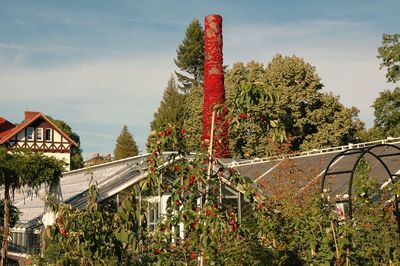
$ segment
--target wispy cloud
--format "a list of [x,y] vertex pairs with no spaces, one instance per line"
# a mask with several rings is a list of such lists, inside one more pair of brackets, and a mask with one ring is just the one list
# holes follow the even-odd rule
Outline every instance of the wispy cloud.
[[372,126],[373,116],[373,109],[370,107],[380,91],[388,87],[385,81],[384,72],[379,70],[379,63],[376,57],[377,48],[380,44],[380,35],[370,35],[368,29],[368,25],[350,21],[340,20],[312,20],[294,23],[278,24],[255,24],[225,29],[224,34],[225,62],[229,64],[239,61],[246,62],[252,60],[268,63],[277,52],[286,55],[296,55],[303,58],[308,62],[314,65],[325,86],[325,90],[340,96],[343,103],[348,106],[356,106],[361,110],[360,117],[366,122],[368,127]]
[[[127,124],[134,134],[139,145],[143,148],[149,129],[149,124],[161,98],[162,94],[173,68],[170,54],[159,54],[154,56],[148,55],[144,58],[130,57],[119,59],[107,60],[47,69],[35,69],[27,68],[23,69],[3,70],[0,74],[0,106],[5,106],[2,115],[15,121],[20,121],[23,110],[27,109],[41,111],[54,117],[71,122],[74,130],[81,135],[82,143],[87,143],[89,147],[94,145],[92,140],[96,139],[97,152],[112,152],[114,142],[108,140],[98,144],[99,136],[116,138],[123,124]],[[13,107],[8,111],[6,107],[10,103],[11,98]],[[87,150],[86,152],[92,153],[96,150]],[[20,113],[15,113],[15,110],[20,110]],[[19,92],[16,98],[15,92]]]

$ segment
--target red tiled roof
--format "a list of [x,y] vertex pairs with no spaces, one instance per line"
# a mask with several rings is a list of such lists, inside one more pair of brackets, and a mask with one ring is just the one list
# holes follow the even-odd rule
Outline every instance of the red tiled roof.
[[[3,144],[20,131],[28,126],[39,118],[43,119],[48,123],[60,134],[71,143],[71,145],[75,146],[79,146],[78,144],[69,137],[61,130],[49,119],[43,114],[39,112],[25,112],[25,119],[22,123],[17,125],[17,126],[13,125],[14,127],[10,129],[3,134],[0,130],[0,144]],[[11,124],[11,123],[6,120],[2,118],[4,120]],[[2,124],[0,122],[0,129]]]
[[14,128],[15,128],[15,125],[10,122],[4,118],[2,117],[0,117],[0,140],[7,135],[8,135],[10,131]]

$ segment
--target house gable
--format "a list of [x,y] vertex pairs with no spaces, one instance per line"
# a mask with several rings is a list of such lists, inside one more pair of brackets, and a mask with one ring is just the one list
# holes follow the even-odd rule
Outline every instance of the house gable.
[[57,158],[65,161],[69,166],[70,160],[70,151],[73,146],[79,146],[49,119],[43,114],[39,112],[25,112],[25,119],[21,124],[15,125],[2,118],[0,121],[0,147],[4,147],[9,150],[17,148],[29,149],[36,152],[42,152],[46,155],[51,155]]

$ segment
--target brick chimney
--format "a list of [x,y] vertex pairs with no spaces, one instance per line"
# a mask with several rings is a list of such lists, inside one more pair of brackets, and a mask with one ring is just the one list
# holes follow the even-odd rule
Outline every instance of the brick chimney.
[[39,114],[40,112],[29,111],[25,111],[25,120],[27,120]]

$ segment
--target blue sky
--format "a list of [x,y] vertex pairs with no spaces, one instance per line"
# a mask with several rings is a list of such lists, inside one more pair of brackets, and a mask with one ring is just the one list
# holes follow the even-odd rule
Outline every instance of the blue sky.
[[149,124],[158,105],[169,77],[176,69],[173,60],[176,55],[176,47],[182,40],[187,26],[194,17],[202,22],[205,15],[215,13],[223,15],[224,53],[224,63],[230,65],[239,61],[246,62],[253,60],[267,64],[276,53],[300,56],[315,67],[325,86],[324,90],[340,96],[341,102],[348,106],[357,106],[360,110],[360,117],[369,128],[373,123],[373,110],[370,106],[381,90],[394,88],[394,84],[386,84],[385,71],[379,69],[379,61],[376,57],[382,33],[398,33],[400,0],[360,1],[209,1],[172,0],[142,1],[10,1],[0,0],[0,115],[14,122],[21,122],[25,110],[40,111],[53,117],[67,121],[80,136],[85,157],[95,153],[113,153],[116,138],[125,123],[128,127],[142,150],[149,131]]

